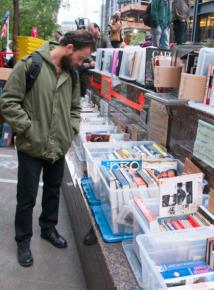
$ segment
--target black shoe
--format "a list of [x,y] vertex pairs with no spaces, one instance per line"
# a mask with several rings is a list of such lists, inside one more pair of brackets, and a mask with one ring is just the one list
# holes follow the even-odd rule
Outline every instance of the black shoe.
[[30,248],[30,242],[29,240],[25,240],[21,242],[20,242],[17,244],[18,248],[17,253],[18,257],[18,261],[21,266],[25,267],[29,267],[33,265],[33,257]]
[[52,231],[42,231],[41,233],[41,237],[46,240],[47,240],[54,246],[58,248],[66,248],[67,246],[67,241],[60,235],[59,234],[56,229]]

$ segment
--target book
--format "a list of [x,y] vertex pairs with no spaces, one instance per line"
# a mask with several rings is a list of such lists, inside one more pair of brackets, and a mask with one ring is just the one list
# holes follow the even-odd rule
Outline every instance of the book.
[[210,103],[210,95],[212,88],[213,81],[214,69],[214,65],[210,64],[212,65],[209,65],[207,78],[206,89],[205,93],[204,104],[209,105]]
[[131,175],[133,182],[138,186],[136,187],[141,187],[146,188],[147,186],[147,184],[144,179],[140,176],[138,172],[130,171],[130,177]]
[[192,226],[192,227],[196,227],[194,228],[200,227],[199,223],[195,220],[193,216],[189,215],[187,219]]
[[156,181],[152,178],[146,170],[142,168],[142,170],[138,171],[138,173],[143,180],[147,183],[148,187],[150,187],[157,186],[157,185]]
[[211,258],[211,253],[214,249],[214,237],[209,238],[207,239],[206,250],[206,261],[210,266]]
[[116,179],[114,175],[113,175],[111,171],[107,170],[106,167],[102,166],[100,166],[100,169],[105,178],[108,185],[111,189],[115,189],[117,188],[116,183]]
[[202,214],[206,219],[207,220],[212,224],[214,224],[214,215],[212,213],[211,214],[209,210],[202,205],[200,207],[199,205],[198,212]]
[[[213,281],[211,282],[214,286],[214,273],[212,272],[206,272],[204,273],[182,277],[171,279],[164,280],[166,285],[169,289],[184,289],[186,288],[182,288],[187,284],[189,288],[191,286],[190,290],[191,289],[202,289],[198,287],[200,286],[200,285],[205,283],[206,282]],[[210,289],[208,288],[204,288],[205,290]],[[194,288],[191,287],[195,286],[194,287]],[[214,288],[209,288],[212,289]]]
[[120,172],[120,168],[115,169],[114,167],[112,170],[112,172],[115,177],[119,182],[121,186],[123,189],[127,189],[130,188],[129,185],[129,183],[123,175],[121,171]]
[[[170,290],[213,290],[214,288],[214,282],[212,281],[205,282],[201,282],[200,279],[198,279],[196,278],[195,282],[193,278],[192,284],[183,286],[180,286],[170,287]],[[203,280],[207,280],[205,279],[203,278]]]
[[158,266],[157,265],[157,270],[161,273],[163,273],[169,271],[175,271],[179,269],[188,268],[190,268],[191,274],[193,270],[194,271],[195,267],[204,266],[208,266],[207,262],[203,259],[199,259],[201,260],[197,260],[191,261],[193,260],[180,262],[174,263],[163,264]]
[[101,134],[95,133],[97,134],[93,133],[86,133],[86,141],[91,142],[109,142],[110,140],[110,136],[112,135],[108,134]]
[[200,220],[205,226],[210,226],[211,224],[201,213],[197,212],[196,212],[194,216]]
[[148,222],[152,222],[156,220],[154,216],[150,210],[146,207],[142,198],[140,197],[136,197],[135,196],[134,201],[145,217]]
[[138,187],[136,183],[134,182],[133,181],[131,176],[126,169],[122,168],[120,168],[120,170],[124,177],[125,177],[129,184],[130,188],[137,188]]
[[174,177],[168,178],[163,178],[159,180],[160,193],[159,214],[160,217],[174,216],[178,215],[195,213],[197,211],[198,207],[202,202],[202,190],[203,174],[197,173],[199,174],[193,174]]

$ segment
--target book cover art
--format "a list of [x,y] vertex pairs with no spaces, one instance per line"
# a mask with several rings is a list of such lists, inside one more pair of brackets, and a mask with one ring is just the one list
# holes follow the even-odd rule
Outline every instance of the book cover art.
[[154,79],[154,65],[153,61],[155,57],[160,55],[171,56],[172,53],[168,50],[164,49],[160,49],[153,47],[150,47],[146,48],[146,53],[145,70],[145,86],[148,87],[153,87]]
[[189,214],[196,212],[198,208],[202,201],[202,190],[203,174],[196,174],[186,175],[169,178],[160,179],[159,183],[160,189],[160,197],[159,212],[159,216],[164,217],[176,215]]

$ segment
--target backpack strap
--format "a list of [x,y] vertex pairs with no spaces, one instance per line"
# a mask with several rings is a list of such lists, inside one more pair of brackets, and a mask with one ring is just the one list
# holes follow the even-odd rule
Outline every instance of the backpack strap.
[[36,52],[32,54],[32,62],[26,74],[26,92],[29,92],[32,88],[41,70],[42,66],[42,59],[41,55],[37,52]]

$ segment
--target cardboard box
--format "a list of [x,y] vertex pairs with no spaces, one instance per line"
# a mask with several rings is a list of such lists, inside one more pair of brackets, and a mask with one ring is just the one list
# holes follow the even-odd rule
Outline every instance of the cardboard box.
[[178,98],[181,99],[193,100],[196,101],[203,102],[205,94],[207,79],[207,77],[203,76],[194,75],[185,73],[182,73],[181,76],[181,80],[180,85]]
[[213,215],[214,213],[214,190],[212,189],[211,188],[209,195],[208,205],[208,209]]
[[12,69],[6,68],[0,68],[0,80],[2,80],[6,81],[9,77],[12,72]]
[[152,99],[149,112],[148,133],[148,140],[152,140],[165,147],[167,142],[169,117],[167,110],[165,106],[165,105],[158,103],[160,102],[154,101]]
[[154,69],[154,86],[158,88],[179,88],[180,81],[181,77],[181,73],[182,69],[181,67],[167,67],[155,66]]

